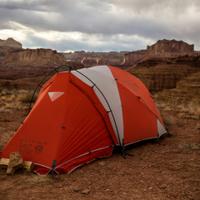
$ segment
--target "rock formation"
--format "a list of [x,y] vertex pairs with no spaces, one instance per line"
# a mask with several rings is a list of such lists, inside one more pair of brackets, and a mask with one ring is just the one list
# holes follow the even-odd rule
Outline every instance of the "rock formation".
[[75,51],[77,52],[69,53],[64,53],[65,58],[67,62],[75,62],[81,64],[86,67],[89,67],[95,65],[101,65],[105,64],[110,65],[117,65],[117,66],[121,65],[124,61],[124,53],[122,52],[91,52],[79,51]]
[[22,44],[21,43],[17,41],[12,38],[8,38],[7,40],[1,40],[0,38],[0,48],[3,47],[8,47],[18,49],[22,49]]
[[151,46],[147,46],[147,53],[150,55],[154,56],[169,57],[173,57],[186,55],[191,54],[194,52],[194,45],[187,44],[187,43],[183,41],[169,40],[163,39],[165,40],[160,40],[156,42],[156,43]]
[[135,67],[131,67],[127,70],[132,73],[141,79],[152,92],[161,91],[159,90],[176,88],[177,82],[188,76],[193,73],[198,72],[200,71],[200,56],[182,56],[184,57],[171,58],[165,59],[167,58],[151,58],[144,61],[140,63]]
[[195,72],[188,75],[181,80],[176,84],[176,88],[169,90],[164,90],[155,94],[154,96],[156,100],[159,104],[159,107],[166,111],[170,111],[171,110],[179,115],[179,118],[189,119],[193,119],[198,120],[197,123],[200,119],[200,89],[200,69],[199,72]]
[[11,38],[6,39],[8,40],[0,40],[0,79],[4,78],[5,79],[12,79],[25,78],[31,76],[40,76],[58,66],[64,65],[66,64],[65,59],[62,53],[58,53],[57,51],[49,49],[22,49],[22,45],[18,42]]
[[1,63],[1,59],[2,61],[8,53],[21,49],[22,49],[22,44],[11,38],[6,39],[8,40],[1,40],[0,38],[0,61]]
[[22,50],[18,50],[7,54],[3,62],[1,63],[5,66],[24,66],[28,65],[33,66],[42,66],[46,65],[51,66],[61,65],[64,64],[64,58],[62,54],[57,53],[57,51],[49,49],[24,49]]
[[145,60],[149,60],[151,58],[175,58],[179,56],[183,56],[190,55],[190,56],[195,55],[200,55],[200,52],[194,51],[194,45],[187,44],[186,42],[173,40],[169,40],[163,39],[165,40],[160,40],[154,44],[150,46],[149,47],[148,45],[146,50],[135,51],[131,52],[125,54],[125,65],[126,65],[130,66],[135,65]]
[[126,53],[125,56],[125,62],[124,64],[128,66],[138,63],[143,60],[146,55],[146,50],[141,50],[139,51],[135,51]]

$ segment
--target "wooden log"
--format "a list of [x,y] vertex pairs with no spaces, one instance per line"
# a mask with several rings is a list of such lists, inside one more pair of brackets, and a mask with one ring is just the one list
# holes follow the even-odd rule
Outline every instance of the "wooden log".
[[9,162],[9,159],[7,158],[1,158],[0,161],[0,170],[6,170]]
[[0,169],[2,169],[6,170],[7,174],[10,175],[15,173],[16,169],[21,168],[25,169],[26,171],[31,172],[33,170],[34,164],[30,161],[23,161],[23,159],[22,159],[20,154],[17,152],[13,152],[15,153],[11,153],[9,158],[0,158]]
[[0,161],[0,165],[3,165],[8,166],[9,160],[8,158],[1,158]]
[[24,161],[23,165],[26,170],[30,172],[33,170],[34,164],[30,161]]
[[9,157],[9,161],[6,173],[8,174],[6,175],[13,175],[15,173],[16,169],[22,168],[23,166],[23,160],[21,156],[18,152],[14,152],[10,154]]

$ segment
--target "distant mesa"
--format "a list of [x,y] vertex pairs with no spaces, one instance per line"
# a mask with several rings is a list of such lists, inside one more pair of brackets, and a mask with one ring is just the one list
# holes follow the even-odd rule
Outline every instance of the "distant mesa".
[[22,49],[22,44],[21,43],[17,41],[12,38],[7,38],[9,39],[5,40],[0,39],[0,47],[8,47],[18,49]]
[[176,56],[184,54],[189,54],[194,52],[194,46],[193,44],[189,44],[183,41],[172,40],[168,40],[165,39],[157,41],[155,44],[154,44],[151,46],[147,46],[147,49],[148,53],[154,55],[159,56],[163,56],[168,57],[173,56],[177,55]]
[[23,49],[8,53],[4,58],[2,62],[3,65],[6,66],[33,66],[47,66],[51,67],[55,66],[64,65],[65,63],[64,57],[63,54],[59,53],[55,50],[48,49],[44,49],[40,48],[42,49]]
[[23,49],[22,44],[12,38],[8,38],[7,40],[0,40],[0,66],[9,67],[21,66],[36,67],[34,66],[42,67],[40,66],[50,67],[62,65],[81,67],[88,67],[96,65],[111,65],[118,66],[124,68],[138,65],[146,60],[153,59],[162,59],[174,58],[182,56],[196,56],[200,55],[200,52],[194,50],[194,44],[189,44],[183,41],[171,40],[164,39],[159,41],[143,50],[134,51],[126,52],[95,52],[79,51],[64,53],[49,49]]
[[105,64],[110,65],[114,65],[122,67],[134,66],[143,61],[150,58],[176,58],[176,57],[189,55],[191,56],[200,55],[200,52],[195,51],[194,49],[194,45],[193,44],[189,44],[183,41],[171,40],[164,39],[158,41],[154,44],[150,46],[147,46],[147,48],[142,50],[126,52],[94,52],[76,51],[73,53],[64,53],[65,58],[67,62],[70,61],[78,62],[82,64],[86,67],[88,67],[94,65],[103,65]]
[[38,48],[40,49],[24,49],[22,48],[22,44],[11,38],[6,39],[8,40],[1,40],[0,38],[0,78],[2,77],[10,79],[15,79],[23,77],[36,76],[44,74],[46,72],[51,70],[57,66],[63,65],[67,64],[62,53],[59,53],[55,50]]
[[147,46],[147,49],[138,51],[129,52],[125,54],[125,64],[130,65],[132,65],[137,64],[145,59],[154,57],[152,58],[174,58],[176,57],[189,55],[191,56],[200,55],[200,52],[194,50],[194,46],[193,44],[189,44],[183,41],[172,40],[168,40],[164,39],[158,41],[154,44],[150,46]]
[[80,51],[76,51],[72,53],[64,53],[65,59],[68,62],[76,62],[80,63],[85,67],[87,67],[97,65],[115,65],[120,66],[124,61],[124,52],[90,52]]

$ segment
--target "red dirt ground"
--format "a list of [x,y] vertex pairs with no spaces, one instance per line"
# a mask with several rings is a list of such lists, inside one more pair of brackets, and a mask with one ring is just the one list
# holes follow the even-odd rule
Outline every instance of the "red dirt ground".
[[[78,169],[71,174],[61,175],[55,178],[47,176],[40,176],[30,173],[19,173],[12,176],[7,176],[1,170],[0,175],[0,200],[19,199],[49,199],[71,200],[86,199],[127,199],[167,200],[193,200],[200,200],[200,125],[198,120],[190,119],[179,119],[176,113],[162,111],[162,113],[168,123],[168,127],[172,136],[163,138],[156,142],[148,142],[144,144],[138,145],[128,151],[133,156],[129,156],[125,159],[116,154],[109,158],[95,161]],[[23,117],[22,112],[9,113],[11,114],[1,112],[0,123],[0,133],[2,138],[1,143],[5,143],[9,136],[19,124]]]

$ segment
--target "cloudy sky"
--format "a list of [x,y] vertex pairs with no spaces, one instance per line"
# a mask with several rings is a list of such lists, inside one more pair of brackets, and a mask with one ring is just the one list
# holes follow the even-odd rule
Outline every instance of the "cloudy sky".
[[0,0],[0,38],[5,39],[8,37],[12,37],[21,42],[25,48],[35,48],[40,47],[56,49],[60,51],[77,50],[99,51],[122,50],[133,50],[145,48],[147,44],[153,44],[156,40],[165,38],[170,39],[184,40],[195,45],[196,49],[200,49],[200,0]]

